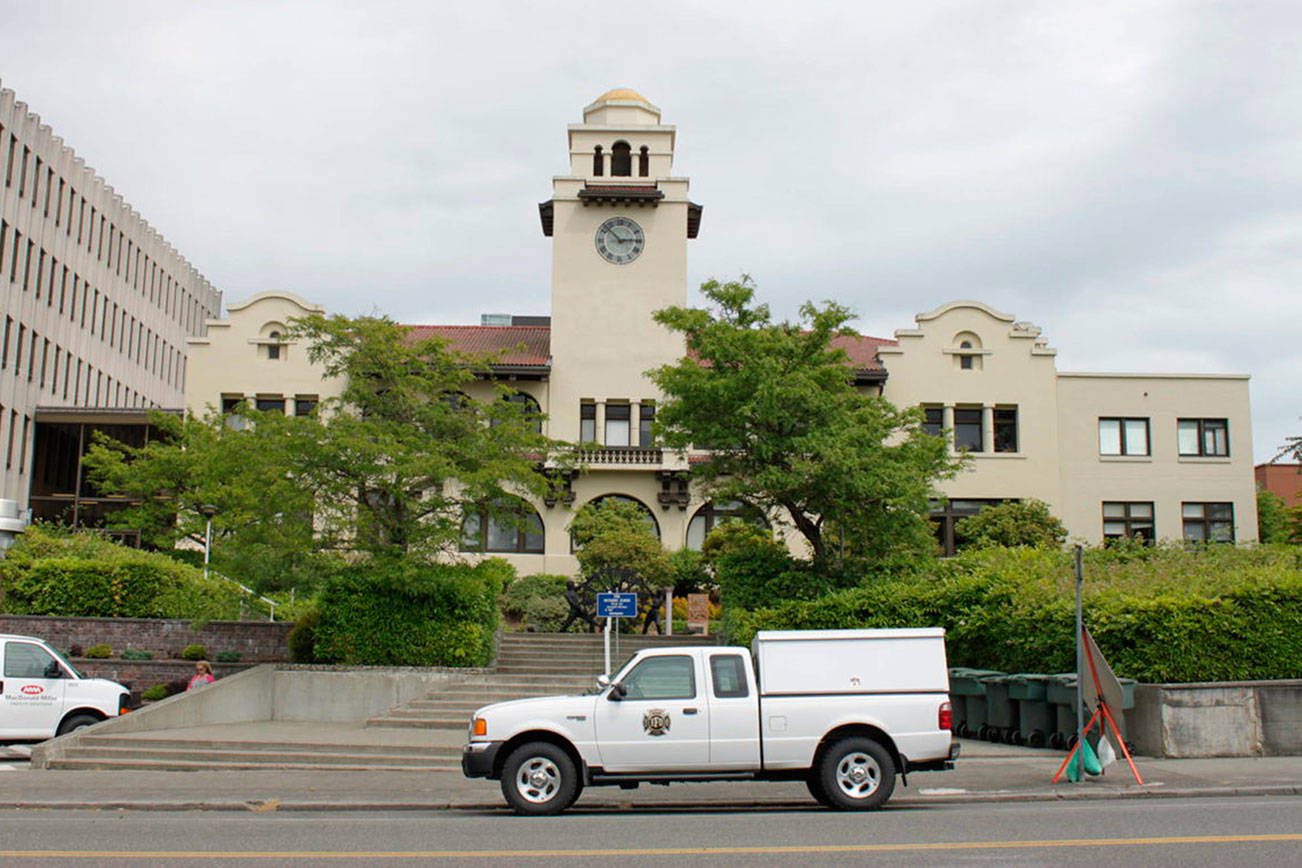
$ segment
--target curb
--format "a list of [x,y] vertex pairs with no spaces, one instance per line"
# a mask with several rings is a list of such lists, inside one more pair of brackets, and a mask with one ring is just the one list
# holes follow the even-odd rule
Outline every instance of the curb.
[[[372,812],[395,811],[452,811],[510,813],[502,801],[470,802],[378,802],[300,801],[267,799],[243,801],[137,801],[121,800],[81,801],[65,800],[19,801],[0,803],[0,810],[103,810],[265,812]],[[1051,801],[1081,801],[1265,796],[1302,796],[1302,786],[1271,785],[1201,788],[1098,791],[1094,792],[1040,792],[1020,793],[994,792],[899,798],[891,801],[887,807],[915,807],[932,804],[1021,803]],[[596,803],[576,806],[570,812],[605,813],[679,811],[730,811],[817,808],[812,800],[753,799],[740,801],[671,801],[638,803],[630,801]]]

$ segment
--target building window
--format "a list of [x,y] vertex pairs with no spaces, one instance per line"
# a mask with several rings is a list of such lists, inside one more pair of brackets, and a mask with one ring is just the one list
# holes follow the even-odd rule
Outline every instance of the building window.
[[1098,423],[1100,455],[1111,456],[1125,455],[1132,456],[1150,456],[1149,418],[1100,418]]
[[[972,354],[968,353],[964,354],[962,352],[959,356],[960,368],[966,370],[971,370],[973,367],[974,358]],[[971,349],[972,345],[970,341],[963,341],[960,345],[960,349]]]
[[1226,419],[1179,419],[1178,424],[1178,450],[1180,456],[1225,457],[1229,456],[1228,433],[1228,424]]
[[1154,504],[1150,502],[1102,502],[1103,538],[1107,540],[1130,539],[1139,540],[1145,545],[1153,545],[1155,538],[1155,521]]
[[643,447],[650,447],[654,446],[653,435],[653,428],[655,413],[655,405],[651,402],[644,402],[639,405],[639,445]]
[[1234,525],[1233,504],[1228,502],[1184,502],[1182,506],[1183,537],[1186,541],[1197,542],[1234,542]]
[[261,412],[267,412],[284,414],[285,406],[285,402],[283,396],[275,395],[277,396],[258,396],[256,399],[256,409]]
[[596,404],[591,402],[582,402],[580,408],[580,441],[590,443],[596,441]]
[[[266,346],[268,359],[277,360],[281,358],[281,353],[282,345],[279,343],[270,343]],[[281,335],[279,331],[271,331],[268,336],[271,341],[276,342],[280,341]]]
[[766,531],[770,528],[762,513],[756,508],[736,501],[720,503],[707,503],[698,510],[689,523],[686,539],[686,548],[695,551],[700,551],[707,536],[715,528],[721,525],[733,523],[745,523]]
[[296,417],[305,417],[311,415],[317,408],[319,401],[318,397],[314,395],[295,395],[294,412]]
[[978,499],[969,498],[931,502],[929,516],[934,524],[939,551],[942,556],[952,556],[956,553],[955,534],[955,526],[958,521],[977,514],[984,508],[1009,502],[1003,499],[994,498]]
[[1018,413],[1017,408],[997,408],[993,409],[993,426],[994,452],[1013,453],[1018,452]]
[[978,335],[971,332],[961,332],[954,336],[952,345],[956,348],[949,351],[955,354],[958,368],[962,370],[979,370],[983,367],[981,362],[982,352],[982,343]]
[[618,141],[613,144],[611,151],[611,176],[631,176],[632,172],[631,149],[630,145],[624,141]]
[[532,396],[522,392],[515,392],[503,397],[503,401],[519,407],[523,417],[530,421],[535,432],[542,433],[542,416],[539,404]]
[[963,451],[980,452],[984,451],[982,424],[982,410],[978,408],[955,408],[954,413],[954,447],[956,451]]
[[594,149],[593,166],[593,176],[603,176],[604,172],[603,157],[603,150],[601,145],[596,145]]
[[649,177],[649,150],[647,146],[640,147],[639,164],[639,171],[638,173],[640,177]]
[[605,436],[604,445],[611,447],[625,447],[630,445],[631,404],[607,404],[605,410]]
[[942,436],[944,431],[943,422],[943,418],[944,414],[943,407],[935,406],[927,406],[923,408],[924,419],[923,422],[923,429],[924,433],[934,436]]
[[610,502],[626,503],[636,507],[646,527],[659,539],[661,535],[660,528],[653,512],[643,503],[635,498],[626,495],[616,494],[607,494],[595,498],[588,502],[595,508],[599,508],[603,503]]
[[463,520],[461,550],[467,552],[515,553],[543,553],[545,546],[543,522],[537,512],[525,502],[517,500],[496,502],[493,509],[484,509],[467,514]]

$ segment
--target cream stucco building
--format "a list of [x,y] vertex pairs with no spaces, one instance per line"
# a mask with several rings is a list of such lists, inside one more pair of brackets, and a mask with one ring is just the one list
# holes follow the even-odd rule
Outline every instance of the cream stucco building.
[[[508,384],[547,414],[544,433],[558,440],[585,444],[585,470],[567,480],[557,500],[529,504],[534,514],[527,530],[468,523],[476,548],[506,557],[523,573],[575,571],[568,531],[574,508],[600,497],[621,497],[641,503],[667,549],[697,546],[719,513],[690,484],[689,458],[657,448],[650,435],[659,395],[643,372],[682,356],[682,339],[652,321],[652,310],[687,303],[687,247],[701,227],[702,208],[689,200],[689,180],[672,174],[676,129],[662,123],[660,110],[632,90],[613,90],[583,109],[583,123],[568,127],[568,173],[553,178],[551,198],[539,206],[542,230],[552,243],[551,318],[486,317],[481,326],[417,325],[417,332],[440,334],[465,351],[501,353],[491,379]],[[1078,539],[1097,543],[1105,537],[1256,539],[1247,377],[1239,376],[1060,373],[1041,330],[978,302],[958,300],[917,316],[915,327],[883,338],[842,338],[859,385],[900,405],[922,405],[932,428],[971,456],[968,470],[947,484],[935,511],[943,543],[951,542],[953,520],[996,501],[1044,499]],[[189,340],[192,367],[186,395],[190,409],[223,408],[247,398],[266,408],[298,413],[339,392],[284,335],[290,319],[320,309],[288,293],[267,292],[229,308],[227,318],[208,320],[205,335]],[[493,385],[485,380],[470,396],[490,400]]]

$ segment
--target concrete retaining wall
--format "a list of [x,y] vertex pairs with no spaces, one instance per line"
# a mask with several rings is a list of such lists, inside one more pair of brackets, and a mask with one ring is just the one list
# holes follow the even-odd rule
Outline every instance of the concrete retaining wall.
[[1127,735],[1141,754],[1164,757],[1302,756],[1302,680],[1278,681],[1189,684],[1136,685],[1135,706],[1127,712]]
[[45,768],[79,740],[83,734],[106,735],[228,723],[273,720],[360,721],[415,698],[442,685],[458,682],[488,671],[481,669],[298,666],[291,664],[265,664],[219,680],[203,688],[176,695],[133,712],[34,746],[32,750],[32,767]]

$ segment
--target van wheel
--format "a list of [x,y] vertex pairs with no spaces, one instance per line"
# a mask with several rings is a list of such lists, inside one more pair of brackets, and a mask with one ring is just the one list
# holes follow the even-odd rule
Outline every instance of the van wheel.
[[100,722],[100,719],[90,714],[77,714],[68,718],[62,722],[57,731],[57,735],[61,736],[78,729],[86,727],[94,724]]
[[827,796],[829,806],[839,810],[866,810],[878,808],[887,801],[893,791],[896,770],[894,762],[889,753],[879,742],[865,737],[852,737],[835,742],[825,753],[819,771],[819,781]]
[[558,814],[570,806],[577,798],[581,789],[575,764],[569,755],[558,746],[545,742],[524,744],[510,753],[505,761],[502,769],[501,788],[506,801],[518,814],[535,816]]

